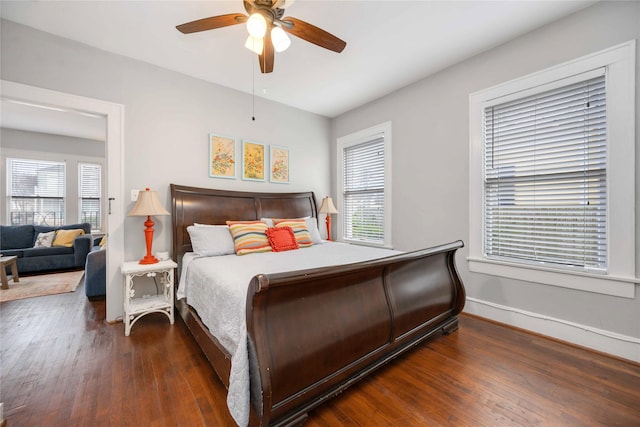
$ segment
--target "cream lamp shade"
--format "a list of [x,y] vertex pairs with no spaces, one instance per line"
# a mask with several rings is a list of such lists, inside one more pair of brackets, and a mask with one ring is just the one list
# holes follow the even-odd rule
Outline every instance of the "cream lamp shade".
[[128,216],[139,216],[162,215],[171,215],[162,205],[159,200],[156,192],[148,188],[144,191],[139,191],[136,203],[133,208],[129,213]]
[[333,202],[331,197],[327,196],[323,198],[319,212],[321,213],[332,214],[337,214],[338,212]]
[[140,190],[136,203],[131,211],[129,212],[128,216],[147,216],[147,219],[144,223],[145,227],[146,255],[138,262],[141,264],[153,264],[159,262],[157,258],[153,256],[151,252],[154,229],[153,230],[154,223],[151,219],[151,215],[171,215],[162,205],[159,200],[156,192],[146,188],[145,192]]

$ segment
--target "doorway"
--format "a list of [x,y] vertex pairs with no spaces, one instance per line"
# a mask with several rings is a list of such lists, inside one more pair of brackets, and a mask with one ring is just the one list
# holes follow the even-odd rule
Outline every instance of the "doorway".
[[124,139],[123,131],[124,105],[50,90],[2,80],[0,95],[3,101],[11,101],[36,106],[76,113],[80,115],[89,114],[104,117],[106,130],[105,146],[106,150],[106,191],[105,204],[108,238],[106,292],[106,321],[113,322],[122,315],[122,281],[120,271],[120,266],[124,258],[124,212],[122,160]]

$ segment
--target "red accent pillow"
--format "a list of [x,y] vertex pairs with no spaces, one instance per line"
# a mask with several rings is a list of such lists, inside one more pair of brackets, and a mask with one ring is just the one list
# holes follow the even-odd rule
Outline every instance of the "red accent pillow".
[[267,237],[271,246],[273,251],[276,252],[298,249],[299,247],[298,243],[291,227],[279,227],[277,228],[273,227],[266,230]]

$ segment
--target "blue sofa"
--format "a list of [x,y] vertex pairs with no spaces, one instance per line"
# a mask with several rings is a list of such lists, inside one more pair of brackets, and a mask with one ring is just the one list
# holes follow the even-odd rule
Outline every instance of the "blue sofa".
[[[7,226],[0,226],[0,252],[5,256],[17,256],[17,266],[19,274],[49,271],[84,268],[87,256],[91,250],[93,241],[91,234],[91,225],[86,223],[55,227],[27,225]],[[39,233],[44,233],[60,229],[83,229],[86,234],[75,238],[72,247],[33,247]]]

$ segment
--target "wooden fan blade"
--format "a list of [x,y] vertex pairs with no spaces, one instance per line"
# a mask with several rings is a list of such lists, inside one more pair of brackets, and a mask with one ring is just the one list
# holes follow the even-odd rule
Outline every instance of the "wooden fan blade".
[[284,25],[282,26],[283,30],[293,35],[324,48],[339,53],[343,51],[346,46],[346,42],[327,32],[313,25],[301,20],[291,17],[287,17],[281,20],[287,22],[289,22],[293,25],[291,29]]
[[201,19],[176,26],[176,29],[185,34],[186,34],[220,28],[239,24],[247,21],[247,16],[239,13],[222,15]]
[[269,73],[273,72],[275,55],[275,52],[271,37],[271,28],[269,28],[266,33],[264,37],[264,42],[263,53],[259,57],[260,68],[262,73]]

